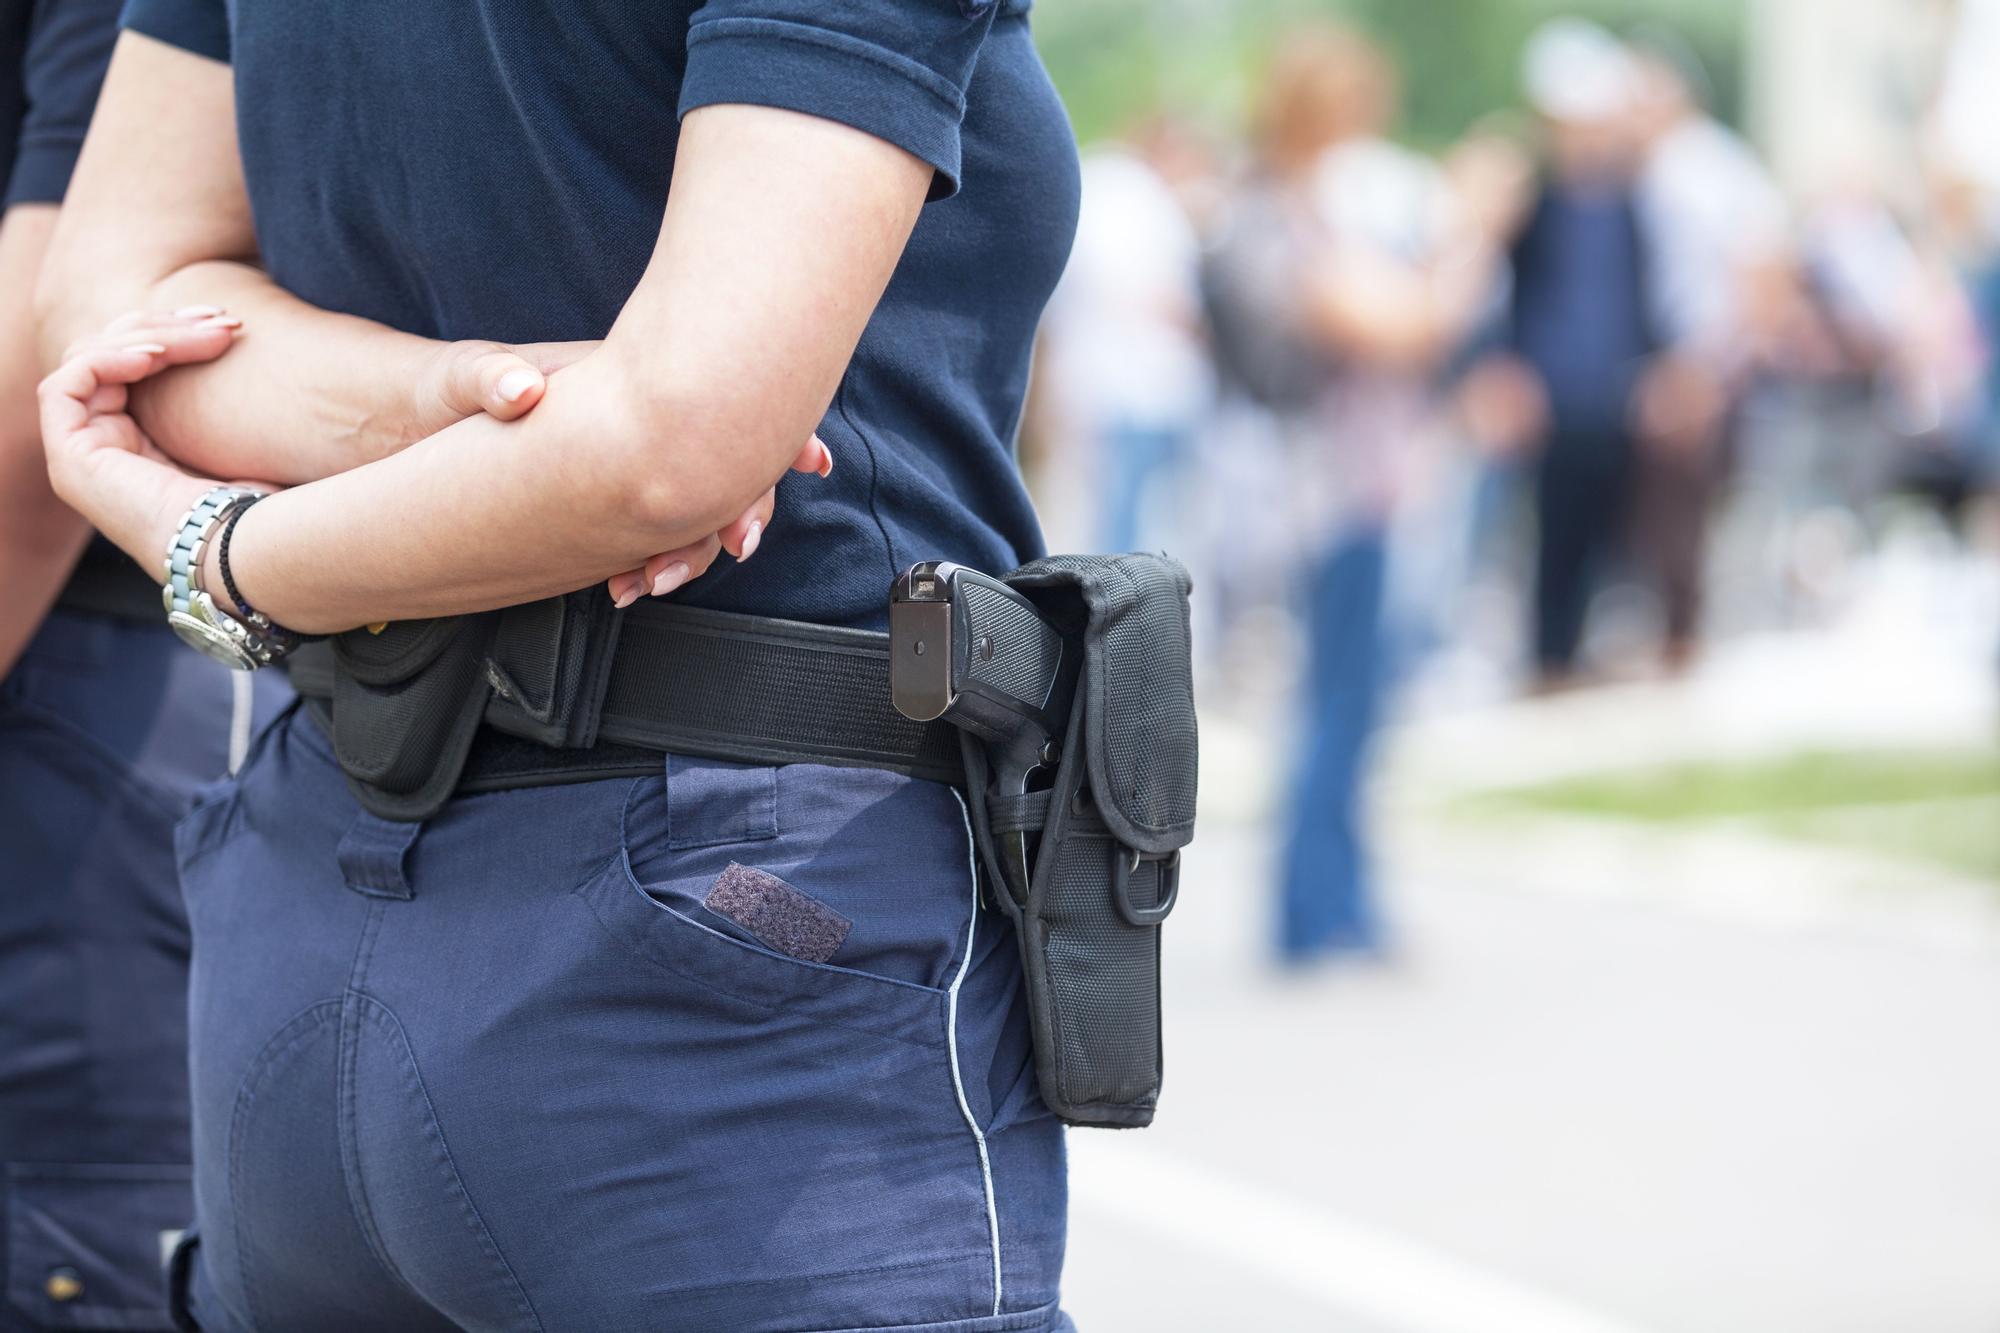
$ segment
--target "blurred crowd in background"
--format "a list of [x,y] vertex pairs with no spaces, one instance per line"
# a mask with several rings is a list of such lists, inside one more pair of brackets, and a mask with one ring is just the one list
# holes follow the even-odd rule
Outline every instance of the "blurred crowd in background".
[[1068,549],[1170,549],[1195,572],[1200,684],[1211,704],[1281,690],[1294,747],[1276,948],[1296,965],[1392,947],[1369,887],[1363,802],[1371,734],[1399,698],[1563,691],[1598,680],[1689,670],[1709,634],[1831,615],[1848,574],[1892,516],[1920,509],[1950,541],[1978,545],[2000,474],[2000,175],[1991,164],[1991,56],[2000,55],[2000,6],[1960,4],[1930,62],[1905,169],[1892,182],[1862,156],[1786,182],[1722,115],[1705,61],[1669,27],[1554,18],[1532,32],[1518,54],[1518,100],[1477,119],[1441,151],[1417,151],[1400,136],[1403,76],[1366,28],[1313,19],[1279,31],[1232,127],[1153,110],[1085,149],[1083,211],[1073,260],[1050,313],[1022,449],[1055,544]]

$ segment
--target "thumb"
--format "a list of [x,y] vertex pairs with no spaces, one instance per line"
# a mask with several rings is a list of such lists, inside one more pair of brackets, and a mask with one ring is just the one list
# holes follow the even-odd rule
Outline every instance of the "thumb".
[[539,368],[510,349],[491,343],[462,344],[446,369],[441,396],[448,410],[462,417],[485,413],[501,420],[512,420],[525,414],[541,399],[547,380]]

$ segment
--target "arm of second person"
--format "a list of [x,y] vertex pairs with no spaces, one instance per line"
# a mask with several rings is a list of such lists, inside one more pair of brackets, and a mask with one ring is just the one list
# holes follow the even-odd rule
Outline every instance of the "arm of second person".
[[186,310],[186,319],[241,319],[244,333],[230,356],[156,377],[134,390],[134,412],[158,445],[198,472],[290,484],[317,479],[376,459],[472,413],[519,417],[540,399],[547,371],[579,356],[588,345],[557,344],[516,351],[494,343],[441,343],[312,306],[283,290],[255,265],[255,239],[236,135],[233,83],[228,66],[129,31],[119,37],[95,117],[36,287],[43,364],[55,363],[71,344],[127,310]]

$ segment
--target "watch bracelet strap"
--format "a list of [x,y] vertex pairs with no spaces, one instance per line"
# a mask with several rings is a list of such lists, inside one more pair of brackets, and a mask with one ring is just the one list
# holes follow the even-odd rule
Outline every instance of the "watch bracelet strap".
[[163,597],[168,611],[188,612],[192,596],[201,591],[200,555],[218,519],[258,494],[243,488],[220,486],[211,489],[196,500],[178,526],[165,560]]

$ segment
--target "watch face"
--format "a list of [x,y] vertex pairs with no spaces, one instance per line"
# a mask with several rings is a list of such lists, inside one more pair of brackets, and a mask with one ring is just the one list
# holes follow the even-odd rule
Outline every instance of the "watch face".
[[209,657],[235,670],[253,670],[259,663],[242,645],[238,638],[186,612],[176,611],[168,615],[168,626],[185,642]]

